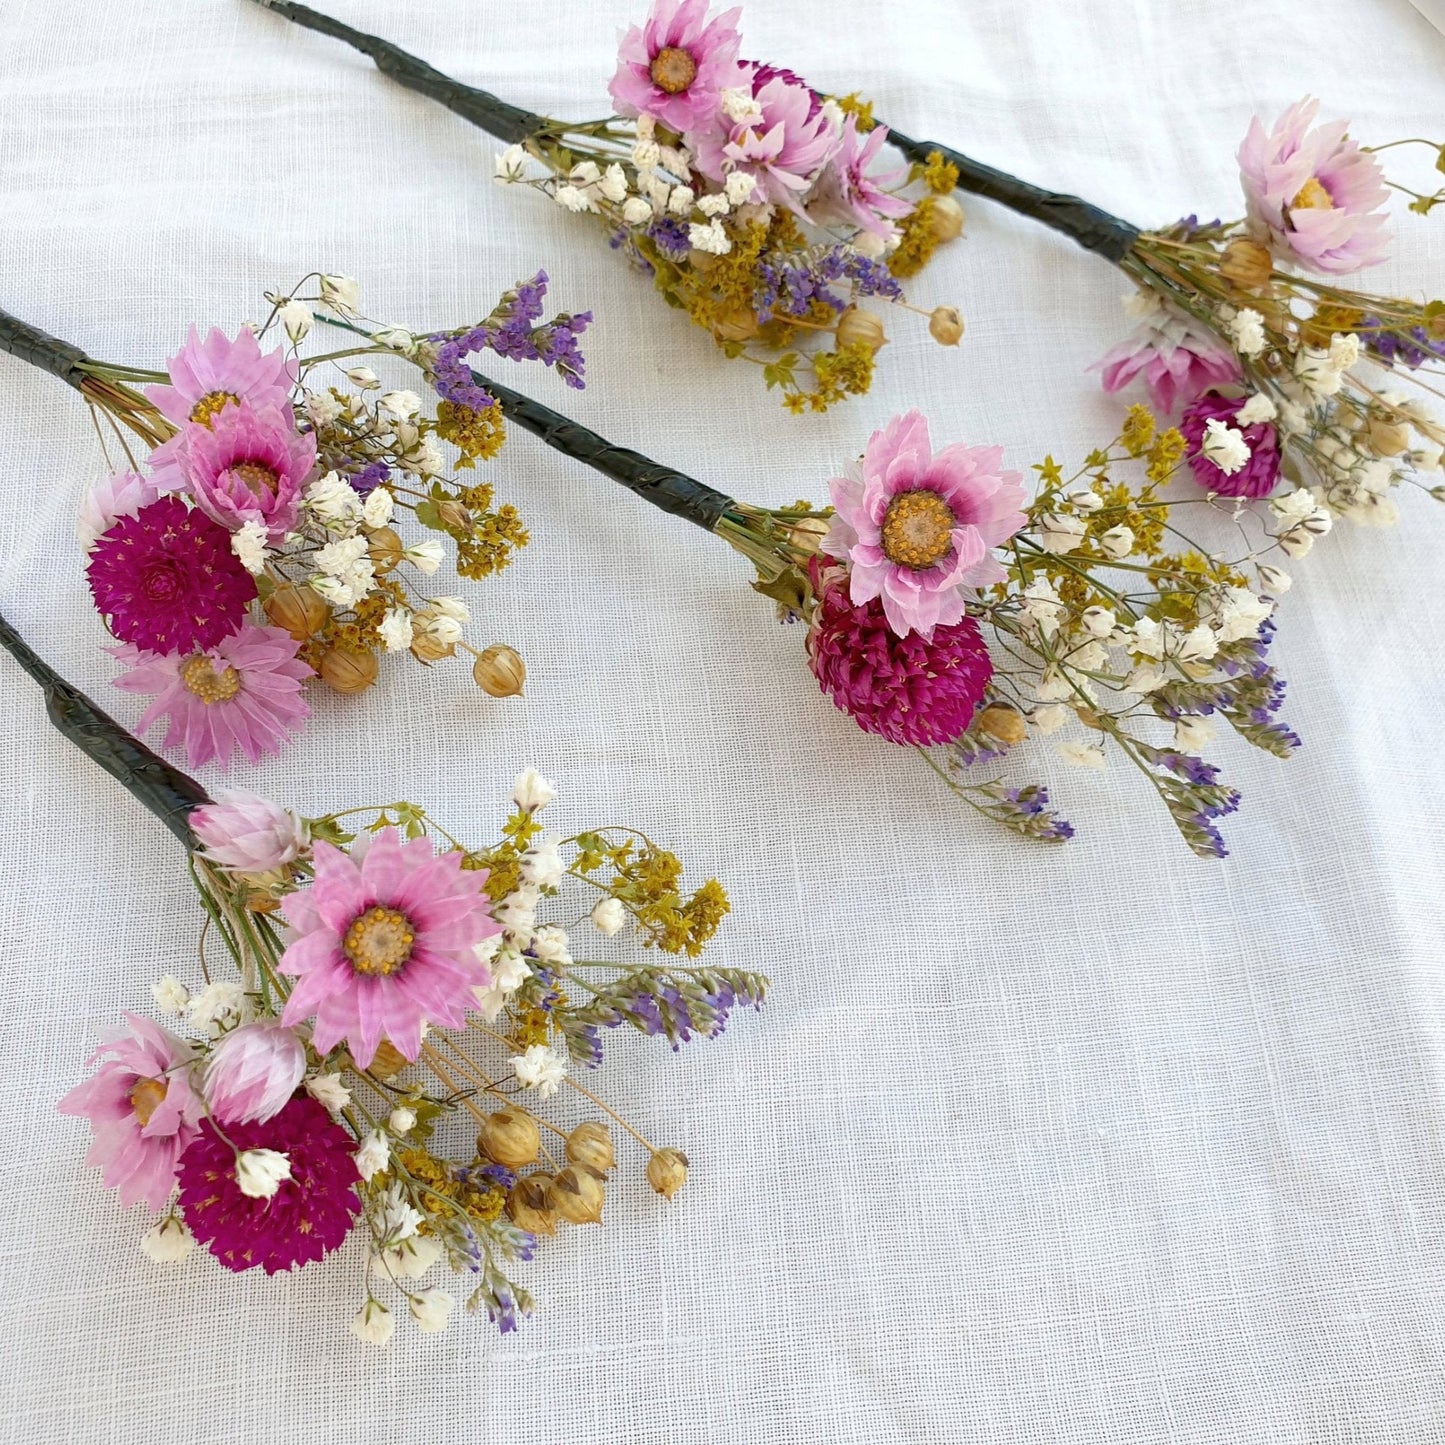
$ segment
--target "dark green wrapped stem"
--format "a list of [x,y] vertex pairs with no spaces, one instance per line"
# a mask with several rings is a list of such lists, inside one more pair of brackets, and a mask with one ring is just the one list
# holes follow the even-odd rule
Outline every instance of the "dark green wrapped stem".
[[959,188],[997,202],[1070,238],[1084,248],[1117,264],[1127,256],[1140,235],[1140,229],[1075,196],[1047,191],[932,141],[919,141],[890,128],[888,142],[913,161],[924,165],[930,153],[938,152],[959,170]]
[[73,744],[121,784],[169,829],[188,849],[196,845],[187,820],[191,809],[211,801],[200,784],[156,755],[39,657],[4,617],[0,615],[0,644],[43,690],[50,722]]
[[547,445],[609,477],[659,509],[711,531],[734,505],[733,499],[687,475],[653,461],[634,451],[613,445],[598,434],[554,410],[483,375],[473,372],[474,381],[496,399],[506,418],[541,438]]
[[79,348],[53,337],[0,308],[0,349],[58,378],[79,391],[85,379],[84,365],[91,359]]
[[549,124],[545,118],[506,103],[485,90],[461,84],[387,41],[365,33],[292,0],[254,0],[261,5],[306,28],[342,41],[370,57],[381,71],[405,87],[430,98],[506,143],[520,143]]

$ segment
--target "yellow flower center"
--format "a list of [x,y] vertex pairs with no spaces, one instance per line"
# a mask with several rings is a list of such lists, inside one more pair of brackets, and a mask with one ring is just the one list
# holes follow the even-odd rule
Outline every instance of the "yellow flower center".
[[343,947],[356,972],[367,977],[388,977],[399,971],[408,961],[412,953],[415,937],[413,926],[401,911],[387,909],[377,905],[355,918],[346,933]]
[[279,478],[273,470],[263,464],[253,461],[244,461],[229,469],[259,498],[263,499],[276,493],[279,483]]
[[650,77],[655,85],[670,96],[687,90],[697,75],[697,64],[688,50],[676,47],[666,47],[659,51],[652,61],[649,70]]
[[934,566],[946,556],[952,544],[951,534],[957,519],[946,501],[936,492],[924,488],[895,495],[886,512],[882,529],[882,549],[886,557],[895,564],[921,570]]
[[240,405],[240,398],[232,393],[221,391],[206,393],[195,404],[188,416],[191,421],[210,427],[211,419],[228,405]]
[[209,657],[202,653],[189,657],[179,670],[180,679],[184,687],[208,706],[215,703],[230,701],[241,689],[241,677],[237,670],[224,664],[218,669]]
[[168,1086],[164,1079],[156,1077],[146,1077],[138,1080],[129,1092],[129,1101],[142,1128],[148,1125],[156,1110],[166,1098]]
[[1290,203],[1290,209],[1304,209],[1327,210],[1334,208],[1334,202],[1329,192],[1317,178],[1311,177],[1301,188]]

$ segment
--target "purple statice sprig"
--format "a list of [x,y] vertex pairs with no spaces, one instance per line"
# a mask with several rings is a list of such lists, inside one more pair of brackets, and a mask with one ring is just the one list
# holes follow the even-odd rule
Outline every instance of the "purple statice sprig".
[[531,1259],[535,1250],[536,1237],[517,1227],[504,1214],[482,1227],[480,1242],[483,1253],[480,1282],[467,1300],[467,1309],[472,1312],[483,1309],[501,1334],[515,1332],[520,1320],[533,1314],[534,1300],[528,1291],[508,1278],[496,1261],[496,1254],[509,1261]]
[[980,784],[951,783],[979,812],[1031,840],[1052,843],[1063,843],[1074,836],[1073,825],[1051,808],[1047,788],[1036,783],[1011,788],[1002,778]]
[[1359,335],[1366,348],[1387,367],[1392,367],[1398,361],[1413,371],[1429,361],[1445,358],[1445,339],[1433,340],[1425,326],[1416,326],[1407,330],[1373,315],[1366,315],[1360,324]]
[[550,321],[538,325],[548,284],[547,274],[540,270],[531,281],[521,282],[506,293],[489,317],[472,328],[429,335],[424,339],[436,349],[430,377],[439,398],[479,413],[494,406],[494,400],[474,378],[468,364],[469,357],[488,350],[509,361],[538,361],[558,371],[567,385],[581,390],[585,384],[585,362],[578,341],[592,321],[592,312],[560,313]]
[[[804,252],[768,255],[760,259],[753,306],[759,322],[805,316],[815,303],[821,303],[841,314],[856,297],[881,297],[892,301],[902,299],[902,288],[884,261],[867,257],[851,245],[839,243],[811,248]],[[851,287],[851,295],[832,288],[845,285]]]
[[1223,837],[1214,821],[1236,811],[1241,801],[1239,791],[1218,782],[1218,769],[1201,759],[1172,748],[1156,748],[1135,740],[1133,746],[1139,758],[1150,765],[1149,776],[1185,841],[1198,856],[1221,859],[1229,855]]
[[598,1030],[627,1024],[646,1035],[665,1037],[675,1050],[695,1037],[715,1038],[723,1032],[733,1008],[743,1006],[761,1007],[768,984],[763,976],[743,970],[723,968],[679,969],[643,967],[627,971],[620,977],[602,985],[588,985],[590,996],[585,1004],[567,1008],[558,1016],[572,1058],[592,1068],[602,1059]]

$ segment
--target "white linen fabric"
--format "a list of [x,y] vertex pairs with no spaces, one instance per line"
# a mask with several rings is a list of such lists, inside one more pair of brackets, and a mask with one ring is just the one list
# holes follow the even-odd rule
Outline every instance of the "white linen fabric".
[[[1060,850],[1027,845],[975,818],[910,753],[864,737],[816,691],[796,631],[776,626],[735,554],[516,433],[491,473],[532,524],[533,543],[502,577],[464,589],[489,636],[519,645],[532,667],[527,700],[495,705],[472,690],[462,669],[395,667],[361,699],[320,698],[310,732],[281,759],[234,779],[309,811],[412,797],[468,837],[490,837],[517,769],[533,764],[561,783],[557,826],[636,821],[733,890],[717,956],[774,975],[773,1002],[675,1057],[656,1040],[615,1038],[597,1086],[650,1136],[688,1151],[694,1177],[670,1206],[650,1195],[629,1152],[602,1229],[571,1229],[519,1272],[540,1299],[538,1317],[505,1339],[475,1319],[374,1352],[346,1328],[360,1298],[361,1246],[290,1278],[229,1276],[202,1254],[168,1271],[141,1256],[142,1212],[122,1213],[83,1161],[85,1124],[54,1113],[96,1038],[165,971],[193,978],[198,913],[175,842],[47,726],[37,692],[0,659],[0,1047],[6,1086],[1,1437],[14,1442],[630,1442],[1180,1442],[1285,1445],[1445,1441],[1445,993],[1440,765],[1445,517],[1414,493],[1396,531],[1341,529],[1294,571],[1276,650],[1305,749],[1286,763],[1226,743],[1211,750],[1247,795],[1222,864],[1194,859],[1136,775],[1071,771],[1042,743],[1016,770],[1048,781],[1079,834]],[[955,353],[898,317],[872,395],[821,418],[787,418],[750,367],[728,363],[618,262],[586,224],[529,194],[493,189],[491,141],[342,47],[245,3],[7,0],[0,55],[0,304],[105,358],[159,363],[194,321],[232,328],[312,267],[356,275],[369,313],[423,328],[482,316],[502,287],[544,265],[558,307],[596,309],[585,394],[532,367],[505,377],[624,442],[760,502],[824,497],[826,480],[892,412],[922,406],[941,440],[998,441],[1022,470],[1048,452],[1070,462],[1111,435],[1120,411],[1084,369],[1124,331],[1122,276],[1059,238],[982,202],[968,202],[968,235],[913,286],[921,304],[959,304],[970,330]],[[1249,118],[1312,92],[1371,142],[1439,128],[1445,41],[1407,0],[1213,0],[1213,4],[750,0],[744,46],[833,90],[863,89],[889,120],[1145,223],[1239,211],[1233,152]],[[140,702],[115,691],[72,534],[77,497],[103,470],[85,408],[57,382],[0,356],[0,606],[49,659],[130,723]],[[603,114],[618,32],[643,1],[325,0],[335,14],[543,113]],[[1394,261],[1367,276],[1372,288],[1439,292],[1445,228],[1400,211]]]

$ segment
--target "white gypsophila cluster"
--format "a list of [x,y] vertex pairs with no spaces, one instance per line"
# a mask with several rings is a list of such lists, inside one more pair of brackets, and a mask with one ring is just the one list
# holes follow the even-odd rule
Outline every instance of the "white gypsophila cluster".
[[381,1266],[385,1273],[394,1280],[404,1279],[413,1280],[420,1279],[441,1259],[445,1252],[444,1246],[433,1237],[418,1234],[404,1240],[380,1253]]
[[343,538],[353,535],[363,520],[363,504],[350,482],[335,471],[330,471],[310,484],[303,495],[302,504],[309,516],[327,532]]
[[314,1075],[306,1079],[305,1086],[307,1093],[324,1107],[334,1116],[339,1114],[351,1101],[351,1091],[344,1083],[340,1074],[336,1072],[327,1072]]
[[362,522],[369,528],[378,528],[390,522],[394,509],[394,498],[390,489],[384,486],[377,486],[366,498],[362,505]]
[[1236,474],[1247,465],[1251,456],[1251,450],[1241,431],[1218,418],[1209,418],[1206,423],[1205,432],[1200,445],[1201,454],[1227,476]]
[[437,1288],[429,1288],[408,1296],[408,1307],[413,1319],[421,1333],[437,1333],[443,1331],[449,1323],[456,1301],[453,1296]]
[[1289,557],[1298,559],[1308,554],[1317,538],[1328,534],[1333,524],[1332,513],[1309,488],[1300,487],[1291,492],[1270,499],[1269,506],[1278,523],[1274,539]]
[[187,1007],[187,1022],[194,1031],[214,1039],[250,1020],[251,1016],[250,1002],[239,983],[221,981],[210,984],[201,992],[190,997]]
[[388,1167],[390,1156],[390,1147],[384,1134],[377,1130],[371,1130],[362,1140],[354,1156],[354,1160],[359,1174],[364,1181],[368,1181]]
[[258,576],[265,572],[267,561],[267,530],[261,523],[251,520],[246,522],[235,532],[231,534],[230,543],[232,552],[251,575]]
[[425,1216],[412,1205],[403,1187],[398,1182],[392,1182],[376,1194],[369,1211],[375,1241],[378,1251],[389,1249],[417,1235],[420,1227],[425,1221]]
[[279,1189],[281,1184],[292,1177],[291,1163],[287,1154],[266,1148],[253,1148],[242,1151],[237,1155],[235,1170],[238,1187],[245,1197],[265,1200],[273,1198]]
[[345,319],[356,317],[360,311],[360,284],[354,277],[324,274],[319,277],[319,292],[322,305],[334,314]]
[[546,1099],[555,1095],[568,1074],[568,1059],[565,1055],[545,1045],[535,1044],[513,1057],[512,1062],[517,1080],[524,1088],[534,1091],[539,1099]]
[[312,559],[317,571],[308,580],[310,586],[326,601],[338,606],[353,606],[369,594],[375,586],[375,567],[368,554],[369,542],[365,536],[357,535],[328,543],[317,550]]
[[1253,357],[1261,354],[1267,348],[1268,340],[1262,313],[1246,306],[1237,312],[1226,322],[1226,329],[1235,348],[1242,356]]
[[177,1016],[187,1009],[191,997],[188,989],[172,975],[164,975],[152,985],[152,996],[160,1012],[165,1016]]
[[414,638],[414,629],[411,613],[404,608],[394,607],[388,609],[377,626],[377,634],[387,652],[405,652],[411,648]]

